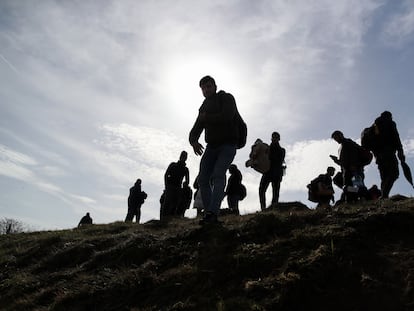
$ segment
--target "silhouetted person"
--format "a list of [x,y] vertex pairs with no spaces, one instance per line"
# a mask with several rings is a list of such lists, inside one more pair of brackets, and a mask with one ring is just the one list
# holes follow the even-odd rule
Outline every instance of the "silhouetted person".
[[91,222],[93,222],[91,217],[90,216],[89,212],[87,212],[85,216],[82,217],[78,225],[78,228],[84,225],[89,225],[93,223]]
[[182,151],[179,158],[179,161],[170,163],[164,175],[165,195],[163,203],[161,209],[160,218],[164,220],[166,216],[172,216],[177,214],[177,210],[182,190],[182,186],[183,180],[188,186],[189,180],[189,171],[187,167],[186,168],[187,153],[186,151]]
[[332,183],[332,178],[335,173],[335,168],[330,166],[327,170],[325,174],[321,174],[311,182],[308,186],[310,192],[309,195],[313,197],[308,199],[318,203],[317,209],[322,208],[330,209],[330,201],[334,202],[334,191]]
[[147,197],[147,194],[143,191],[141,189],[141,179],[137,179],[133,187],[130,188],[130,193],[128,199],[128,211],[126,217],[125,222],[132,222],[134,217],[136,217],[136,223],[139,223],[141,215],[141,207]]
[[192,199],[192,195],[193,193],[187,182],[184,182],[183,185],[182,189],[180,191],[179,201],[177,206],[175,215],[177,216],[184,217],[185,211],[190,207]]
[[[199,224],[216,223],[220,208],[221,203],[224,197],[224,192],[226,177],[226,172],[235,157],[237,146],[239,139],[239,129],[237,119],[237,107],[234,97],[229,93],[222,91],[217,92],[217,87],[214,79],[210,76],[206,76],[201,79],[199,84],[205,99],[199,109],[199,113],[194,125],[189,134],[189,141],[196,155],[203,155],[200,162],[199,181],[200,189],[205,210],[205,215]],[[198,141],[203,129],[205,132],[205,140],[207,144],[205,149]]]
[[270,167],[268,171],[263,174],[260,182],[259,189],[259,195],[261,210],[266,210],[266,192],[269,185],[271,183],[273,192],[272,193],[272,205],[276,205],[279,200],[280,184],[282,180],[283,175],[285,154],[286,153],[285,149],[280,146],[280,134],[277,132],[273,132],[271,139],[272,140],[270,145],[269,152]]
[[197,217],[202,216],[202,214],[204,209],[200,191],[199,188],[198,180],[198,176],[197,176],[194,182],[193,187],[195,190],[194,194],[194,198],[193,209],[194,207],[197,211]]
[[230,174],[230,176],[228,180],[227,187],[225,193],[227,196],[227,200],[229,208],[232,212],[238,215],[240,214],[239,211],[239,202],[241,198],[241,192],[240,194],[241,189],[242,175],[240,171],[235,164],[231,164],[228,169]]
[[399,176],[398,162],[396,152],[400,161],[405,162],[405,157],[399,134],[397,128],[396,123],[393,121],[391,112],[385,111],[375,120],[376,134],[377,134],[376,145],[373,151],[379,171],[381,179],[381,186],[382,198],[388,198],[393,185]]
[[331,159],[337,164],[341,166],[341,169],[343,181],[343,189],[344,191],[341,197],[341,201],[345,200],[348,202],[356,201],[360,195],[359,192],[364,190],[365,186],[363,186],[364,177],[363,166],[360,161],[358,147],[360,146],[355,142],[349,138],[345,138],[342,132],[337,130],[332,133],[331,137],[341,146],[339,153],[339,158],[330,154]]

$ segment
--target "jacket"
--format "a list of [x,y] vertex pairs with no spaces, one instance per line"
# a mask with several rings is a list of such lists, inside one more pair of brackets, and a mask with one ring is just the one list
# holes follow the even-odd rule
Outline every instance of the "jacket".
[[270,164],[270,168],[269,173],[274,176],[274,175],[281,176],[283,175],[283,164],[285,157],[285,153],[286,153],[285,149],[280,146],[279,143],[271,143],[270,146],[269,154]]
[[205,139],[206,143],[214,147],[226,144],[236,144],[238,140],[238,135],[239,135],[236,118],[237,108],[234,97],[229,93],[222,91],[220,91],[212,96],[205,99],[199,109],[199,113],[206,113],[206,117],[204,121],[200,121],[198,117],[189,133],[189,140],[190,144],[195,143],[199,138],[203,130],[205,131]]

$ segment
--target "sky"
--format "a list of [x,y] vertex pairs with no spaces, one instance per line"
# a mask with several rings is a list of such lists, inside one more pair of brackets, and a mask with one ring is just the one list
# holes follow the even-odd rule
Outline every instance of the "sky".
[[[215,78],[218,88],[234,95],[240,112],[248,126],[247,146],[237,152],[234,162],[241,170],[248,195],[239,205],[242,215],[259,211],[258,186],[261,175],[245,165],[251,146],[258,137],[269,144],[272,131],[280,132],[282,145],[286,150],[287,170],[281,185],[280,202],[300,201],[313,208],[315,204],[307,200],[306,184],[333,164],[329,154],[337,155],[339,145],[329,137],[334,130],[342,130],[346,137],[359,141],[362,129],[369,126],[385,110],[391,111],[396,122],[409,165],[414,169],[413,79],[414,67],[414,2],[388,0],[255,0],[198,1],[190,0],[134,0],[104,1],[72,0],[62,1],[0,0],[0,216],[18,220],[37,230],[73,229],[87,211],[98,224],[124,221],[129,190],[137,178],[142,178],[142,189],[149,195],[142,208],[141,222],[159,218],[159,201],[163,188],[163,175],[169,164],[178,160],[181,150],[187,150],[191,184],[197,174],[200,157],[196,156],[188,142],[188,135],[203,99],[198,83],[201,77],[209,74]],[[413,196],[413,189],[401,175],[390,193]],[[380,184],[377,166],[373,163],[366,167],[366,185]],[[336,187],[336,200],[341,193]],[[267,199],[272,199],[269,188]],[[194,216],[193,209],[186,214]]]

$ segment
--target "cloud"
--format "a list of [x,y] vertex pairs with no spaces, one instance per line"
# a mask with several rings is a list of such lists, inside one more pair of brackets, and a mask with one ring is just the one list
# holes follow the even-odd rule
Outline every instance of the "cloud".
[[145,176],[147,181],[154,183],[159,183],[163,178],[164,170],[169,162],[178,160],[178,156],[184,146],[187,147],[188,143],[183,138],[177,137],[169,132],[154,128],[134,126],[127,124],[106,124],[100,127],[101,135],[94,142],[100,151],[96,154],[96,158],[99,164],[107,168],[111,173],[111,175],[116,177],[125,182],[131,182],[131,172]]
[[37,164],[36,160],[29,156],[19,152],[13,150],[4,145],[0,144],[0,159],[4,161],[10,161],[15,162],[21,164],[32,166]]
[[42,166],[39,161],[23,153],[14,150],[4,145],[0,145],[0,175],[19,180],[31,185],[43,192],[49,194],[58,198],[64,202],[72,206],[76,206],[76,202],[80,202],[90,204],[96,202],[93,199],[83,196],[72,194],[65,191],[55,183],[50,182],[44,178],[40,177],[38,171],[42,173],[47,177],[65,175],[64,171],[58,167],[48,166]]
[[27,181],[33,179],[34,175],[32,171],[15,163],[10,162],[1,160],[0,163],[0,175],[6,176],[12,178],[24,181]]
[[382,39],[387,45],[395,47],[400,48],[413,41],[414,37],[414,3],[411,1],[403,1],[401,7],[399,7],[399,11],[388,18],[387,22],[385,23],[382,35]]
[[286,147],[287,151],[286,157],[287,171],[284,181],[284,189],[287,191],[303,191],[310,180],[322,173],[326,172],[327,166],[336,166],[329,157],[330,154],[337,155],[339,145],[334,142],[331,140],[316,140],[297,142],[292,145]]
[[406,140],[402,141],[402,143],[406,157],[414,157],[414,139],[409,139],[411,140]]

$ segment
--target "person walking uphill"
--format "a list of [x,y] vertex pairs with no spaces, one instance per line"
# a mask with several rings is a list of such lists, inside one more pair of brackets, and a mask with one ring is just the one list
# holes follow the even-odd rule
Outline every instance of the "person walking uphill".
[[280,134],[277,132],[273,132],[271,139],[272,141],[270,145],[269,153],[270,167],[268,171],[263,174],[260,182],[259,189],[259,196],[261,208],[262,211],[266,209],[266,192],[269,185],[271,182],[273,192],[272,201],[272,205],[278,203],[279,199],[280,185],[283,175],[284,165],[284,161],[286,152],[285,149],[280,146]]
[[376,133],[376,144],[373,152],[375,156],[381,180],[381,198],[388,198],[393,185],[399,176],[398,161],[396,155],[396,153],[401,162],[405,162],[405,157],[399,134],[395,123],[392,118],[392,114],[388,111],[384,111],[375,121]]
[[[217,87],[214,79],[209,76],[205,76],[200,81],[199,85],[205,98],[199,110],[198,116],[189,134],[189,141],[196,155],[203,155],[200,162],[199,181],[201,195],[205,211],[204,217],[199,224],[217,223],[220,206],[224,196],[224,192],[226,177],[226,172],[235,157],[239,136],[237,117],[238,113],[236,103],[234,97],[229,93],[222,91],[217,92]],[[198,141],[204,129],[205,134],[206,148]]]
[[133,187],[130,188],[130,193],[128,199],[128,211],[126,217],[125,222],[132,222],[135,215],[136,219],[136,222],[139,223],[141,215],[141,207],[147,197],[147,194],[143,191],[141,191],[141,179],[137,179]]

